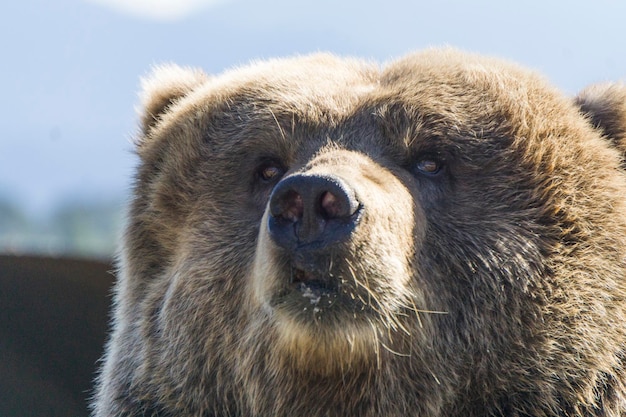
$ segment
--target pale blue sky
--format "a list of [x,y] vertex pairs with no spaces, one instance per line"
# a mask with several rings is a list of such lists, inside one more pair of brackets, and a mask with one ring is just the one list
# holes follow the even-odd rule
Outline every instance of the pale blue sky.
[[[570,96],[591,82],[626,79],[626,2],[622,0],[570,1],[408,1],[328,0],[296,1],[222,0],[215,6],[207,5],[185,17],[184,10],[144,16],[138,11],[130,14],[105,4],[115,0],[20,0],[0,4],[0,86],[6,98],[0,103],[0,194],[10,194],[33,214],[47,211],[66,198],[108,198],[127,193],[134,164],[130,142],[136,123],[134,110],[138,80],[153,64],[170,61],[201,67],[213,74],[254,59],[323,50],[385,61],[417,49],[440,44],[511,59],[541,72]],[[177,17],[163,20],[163,15]]]

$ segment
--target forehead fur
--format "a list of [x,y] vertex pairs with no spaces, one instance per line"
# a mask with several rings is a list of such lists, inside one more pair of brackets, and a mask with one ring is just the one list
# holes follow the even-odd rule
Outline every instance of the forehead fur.
[[[370,105],[397,103],[402,107],[412,109],[412,124],[425,115],[431,115],[471,134],[496,130],[511,138],[523,138],[525,146],[530,143],[543,147],[558,147],[556,142],[532,139],[564,136],[581,138],[588,135],[582,131],[572,134],[576,130],[585,129],[588,124],[579,115],[579,108],[537,74],[502,60],[462,52],[450,48],[427,50],[390,63],[383,68],[361,60],[340,58],[329,54],[318,54],[257,62],[210,77],[199,70],[169,66],[159,68],[143,82],[144,134],[139,141],[140,148],[160,132],[167,132],[169,127],[210,116],[215,109],[228,113],[233,105],[243,104],[239,111],[250,112],[238,123],[243,123],[247,117],[258,117],[260,112],[298,116],[300,121],[313,120],[317,125],[340,119]],[[544,150],[529,149],[529,155],[543,154]],[[267,121],[272,124],[277,121],[271,118]],[[395,123],[393,117],[387,122]]]
[[524,126],[528,124],[530,118],[541,114],[541,108],[561,107],[564,101],[558,91],[550,86],[542,77],[533,72],[503,60],[462,52],[452,49],[432,49],[411,55],[390,64],[382,74],[381,83],[388,91],[389,98],[398,97],[408,102],[423,106],[425,112],[431,112],[450,116],[460,123],[469,121],[462,119],[479,120],[486,123],[490,120],[483,120],[483,116],[492,115],[496,109],[510,117],[511,125]]
[[354,59],[347,59],[323,53],[299,57],[254,62],[249,65],[229,70],[217,76],[210,77],[197,69],[183,68],[172,65],[157,67],[142,83],[142,135],[137,142],[140,153],[145,152],[152,137],[183,120],[196,118],[198,112],[208,116],[214,108],[229,107],[237,100],[244,101],[249,109],[265,108],[270,102],[277,111],[282,106],[287,113],[315,115],[339,113],[353,108],[358,98],[373,89],[379,77],[379,70],[376,65]]
[[275,101],[286,100],[298,105],[297,100],[306,101],[307,107],[316,102],[338,100],[349,92],[374,82],[378,76],[378,71],[376,66],[358,60],[339,58],[329,54],[315,54],[301,57],[254,62],[249,65],[232,69],[212,78],[210,83],[205,82],[210,79],[201,70],[177,67],[170,65],[158,68],[147,78],[143,80],[142,89],[143,104],[147,109],[146,113],[157,114],[167,108],[161,103],[170,103],[194,91],[195,100],[226,100],[235,95],[244,95],[252,101],[255,97],[260,100],[271,95]]

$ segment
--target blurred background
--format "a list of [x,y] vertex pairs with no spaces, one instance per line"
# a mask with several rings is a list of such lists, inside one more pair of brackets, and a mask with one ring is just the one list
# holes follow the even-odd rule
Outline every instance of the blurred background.
[[20,0],[0,4],[0,87],[6,98],[0,102],[0,253],[59,255],[108,259],[114,253],[124,220],[124,210],[136,161],[131,145],[135,130],[138,81],[155,64],[168,62],[201,67],[211,74],[261,58],[326,51],[384,62],[424,47],[447,45],[510,59],[539,71],[570,96],[590,83],[626,79],[626,2],[621,0],[571,1],[476,1],[326,0],[304,1],[282,0]]

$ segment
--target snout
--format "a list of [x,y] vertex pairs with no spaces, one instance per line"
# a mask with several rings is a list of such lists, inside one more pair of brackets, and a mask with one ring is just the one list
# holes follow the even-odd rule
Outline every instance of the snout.
[[306,169],[287,176],[278,182],[270,195],[259,234],[252,273],[253,305],[272,313],[265,317],[275,321],[290,351],[296,342],[299,351],[306,352],[320,348],[316,352],[324,355],[342,346],[351,351],[356,340],[370,347],[370,338],[357,336],[371,326],[372,320],[386,320],[400,306],[410,305],[418,296],[408,288],[412,276],[410,258],[416,252],[413,238],[422,234],[414,222],[415,206],[411,193],[394,173],[360,153],[343,150],[320,155],[308,163]]
[[358,223],[363,206],[358,200],[354,189],[339,177],[330,175],[308,174],[303,173],[290,176],[278,183],[271,194],[269,204],[268,229],[269,235],[275,244],[289,251],[301,249],[322,249],[343,241],[349,238]]

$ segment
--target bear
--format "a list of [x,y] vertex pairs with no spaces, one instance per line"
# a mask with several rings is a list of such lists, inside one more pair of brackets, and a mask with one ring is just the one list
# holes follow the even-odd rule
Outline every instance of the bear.
[[142,83],[140,125],[135,145],[139,159],[114,296],[112,330],[97,382],[93,410],[95,416],[294,416],[323,417],[626,416],[626,175],[623,169],[626,131],[626,88],[619,84],[590,87],[575,97],[565,95],[535,72],[503,60],[447,48],[434,48],[411,54],[384,65],[323,53],[257,62],[216,75],[171,64],[157,68]]

